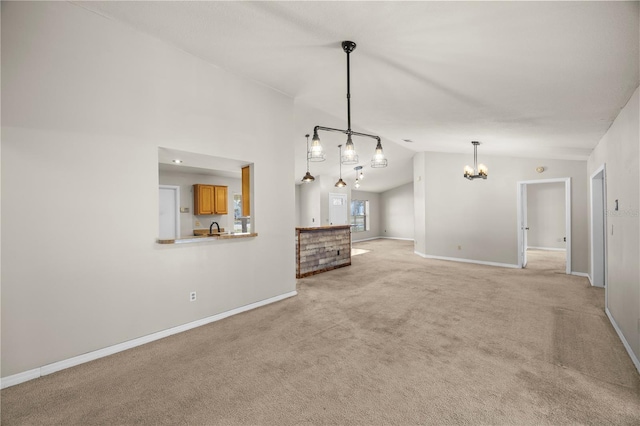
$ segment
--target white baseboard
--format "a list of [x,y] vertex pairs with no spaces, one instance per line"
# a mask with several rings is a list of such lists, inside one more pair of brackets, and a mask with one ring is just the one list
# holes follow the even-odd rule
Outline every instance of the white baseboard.
[[421,253],[415,250],[414,253],[424,258],[430,259],[452,261],[466,263],[480,264],[483,265],[494,266],[508,268],[514,268],[519,269],[519,265],[493,262],[483,261],[470,259],[458,258],[447,257],[428,255]]
[[392,237],[376,236],[378,237],[365,238],[367,239],[352,240],[353,243],[379,239],[389,239],[396,240],[415,241],[411,238],[406,238]]
[[549,251],[562,251],[566,252],[566,248],[557,248],[541,247],[527,246],[527,249],[531,249]]
[[154,333],[105,348],[60,361],[20,373],[5,377],[0,379],[0,388],[2,389],[22,383],[46,375],[68,368],[104,357],[182,332],[204,325],[221,320],[228,317],[263,306],[297,295],[297,291],[292,291],[267,299],[246,305],[221,313],[185,324]]
[[384,236],[386,237],[380,237],[378,238],[385,239],[399,240],[410,241],[414,241],[414,239],[413,238],[409,238],[393,237],[388,237]]
[[591,278],[588,273],[586,273],[573,271],[572,270],[571,275],[577,276],[584,277],[588,278],[591,283]]
[[632,351],[631,347],[617,324],[608,308],[605,308],[605,312],[610,321],[622,342],[630,357],[634,365],[640,374],[640,361],[634,352]]
[[352,240],[352,243],[368,241],[378,239],[381,237],[371,237],[369,238],[362,239],[356,240]]

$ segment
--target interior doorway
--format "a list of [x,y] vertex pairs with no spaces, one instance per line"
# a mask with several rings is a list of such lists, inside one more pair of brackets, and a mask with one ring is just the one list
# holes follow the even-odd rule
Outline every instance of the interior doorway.
[[338,193],[329,193],[329,217],[331,225],[348,225],[348,216],[347,195]]
[[590,182],[590,205],[591,219],[590,223],[591,237],[591,268],[590,275],[592,286],[606,287],[606,185],[605,166],[603,165],[591,175]]
[[180,187],[171,185],[159,185],[159,239],[174,239],[180,237],[180,211],[179,207],[180,199]]
[[[517,203],[518,267],[523,268],[527,267],[529,262],[528,249],[550,252],[546,256],[541,253],[536,253],[535,259],[539,259],[543,263],[545,258],[550,256],[557,260],[559,255],[564,254],[564,268],[559,269],[570,275],[571,273],[571,178],[558,178],[550,179],[523,181],[517,182]],[[540,216],[538,212],[529,209],[530,199],[529,192],[537,192],[544,187],[534,186],[545,184],[561,184],[556,186],[562,191],[561,198],[556,204],[564,205],[564,213],[560,219],[555,221],[538,217],[534,221],[533,214]],[[541,236],[536,240],[535,244],[531,244],[530,226],[531,222],[535,222],[536,232],[545,230],[545,236]],[[564,224],[564,230],[560,227],[562,220]]]

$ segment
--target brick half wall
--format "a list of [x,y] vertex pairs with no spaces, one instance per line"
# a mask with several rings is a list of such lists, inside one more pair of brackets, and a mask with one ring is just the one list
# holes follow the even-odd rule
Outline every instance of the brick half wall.
[[296,277],[301,278],[338,268],[351,265],[351,234],[350,225],[344,226],[333,226],[313,228],[296,228]]

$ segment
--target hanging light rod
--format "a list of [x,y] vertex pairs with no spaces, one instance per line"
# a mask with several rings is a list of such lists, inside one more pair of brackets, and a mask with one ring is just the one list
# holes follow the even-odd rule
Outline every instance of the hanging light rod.
[[371,164],[371,168],[380,168],[387,167],[387,160],[384,155],[380,137],[379,136],[356,132],[351,129],[350,82],[350,54],[356,49],[356,43],[351,41],[342,41],[342,47],[347,56],[347,122],[348,126],[347,130],[326,127],[322,126],[315,126],[313,134],[311,151],[308,157],[310,161],[324,161],[325,157],[318,134],[318,130],[344,133],[348,136],[346,141],[344,155],[341,155],[341,164],[357,164],[359,159],[352,140],[352,136],[360,136],[375,139],[377,143],[374,156],[372,157]]
[[488,174],[488,170],[487,166],[482,163],[478,165],[477,160],[477,148],[480,142],[476,141],[472,141],[474,148],[474,167],[472,168],[467,165],[464,168],[464,177],[470,180],[478,178],[487,179]]

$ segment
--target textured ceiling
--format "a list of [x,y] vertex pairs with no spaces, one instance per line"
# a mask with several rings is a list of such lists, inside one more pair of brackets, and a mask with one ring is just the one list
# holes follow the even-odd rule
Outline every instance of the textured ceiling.
[[[365,189],[380,191],[411,180],[407,168],[414,151],[435,151],[472,153],[471,139],[483,142],[478,153],[563,159],[586,159],[638,85],[639,77],[639,2],[226,2],[80,2],[76,4],[153,36],[231,72],[276,89],[294,98],[301,111],[296,114],[296,130],[301,135],[296,145],[296,177],[302,177],[305,170],[304,133],[311,133],[313,125],[334,126],[308,115],[309,110],[342,121],[346,119],[346,56],[339,47],[342,40],[354,40],[358,45],[351,57],[352,120],[354,128],[382,136],[389,159],[389,169],[371,171],[380,178]],[[312,163],[312,174],[337,174],[337,146],[334,162]],[[367,141],[360,150],[364,165],[374,151]]]

